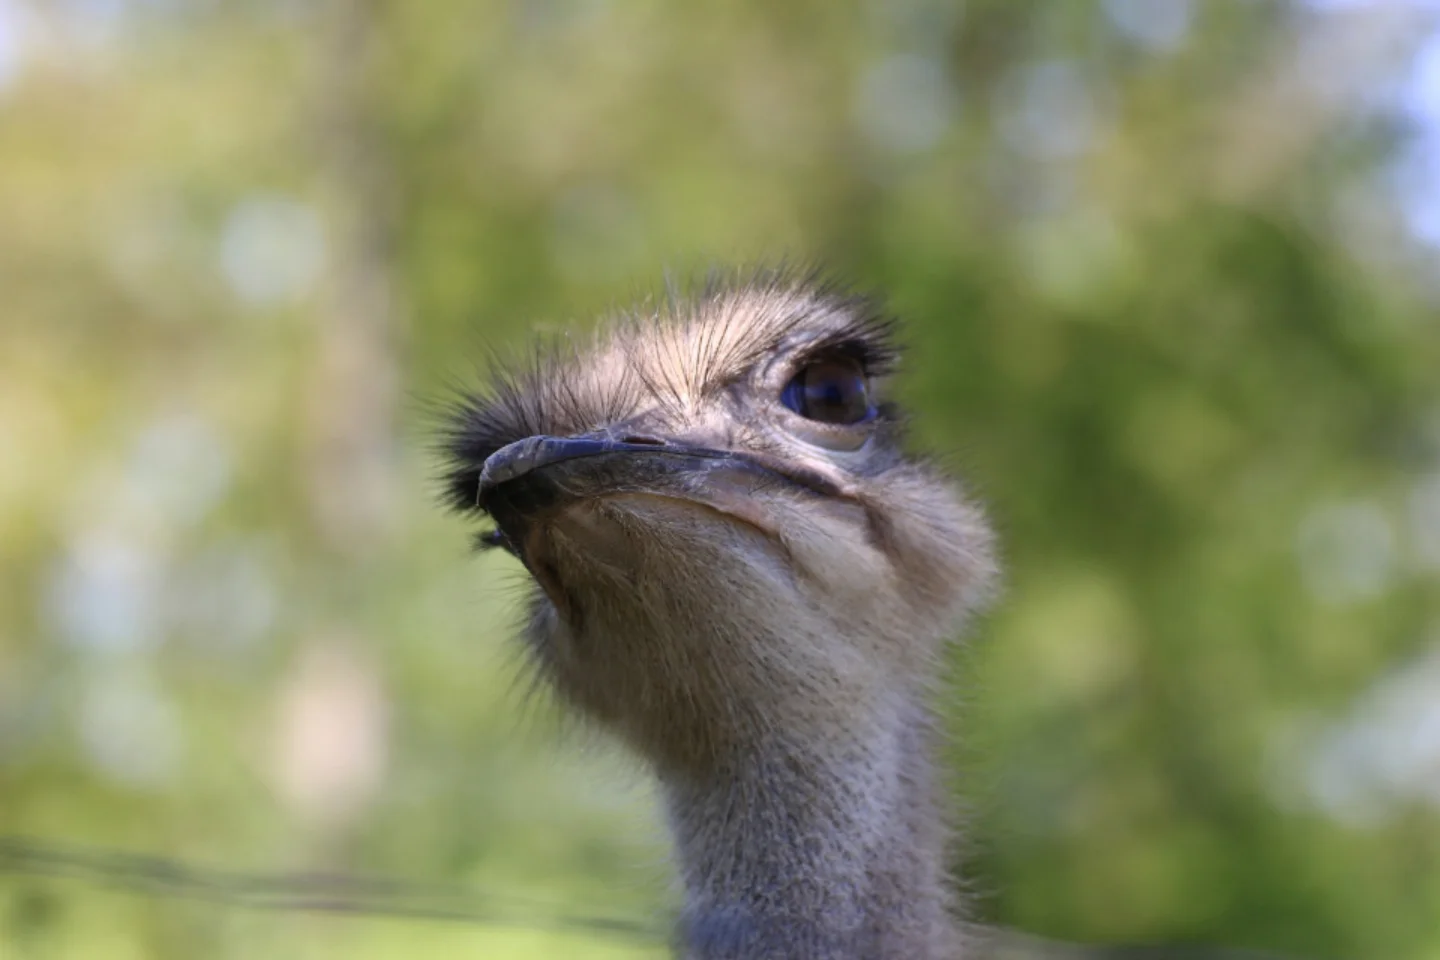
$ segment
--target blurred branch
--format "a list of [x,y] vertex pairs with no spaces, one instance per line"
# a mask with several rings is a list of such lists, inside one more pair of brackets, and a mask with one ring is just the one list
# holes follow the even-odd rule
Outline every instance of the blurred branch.
[[[315,361],[307,387],[305,434],[301,452],[311,525],[327,552],[352,562],[343,577],[352,590],[359,589],[393,537],[401,494],[396,436],[401,335],[394,276],[394,174],[378,115],[375,66],[381,38],[377,18],[380,0],[331,0],[317,9],[315,104],[317,145],[329,244],[329,269],[324,302],[320,308]],[[385,692],[373,663],[364,654],[367,631],[343,602],[302,648],[291,668],[275,749],[277,780],[293,811],[309,818],[319,841],[337,857],[356,816],[385,781],[388,731]]]
[[365,555],[386,537],[398,498],[395,471],[395,441],[400,331],[393,273],[393,178],[382,135],[377,128],[373,80],[378,41],[375,0],[333,0],[323,8],[318,55],[319,145],[330,235],[329,293],[320,318],[319,357],[309,396],[308,483],[313,519],[326,545],[342,554]]

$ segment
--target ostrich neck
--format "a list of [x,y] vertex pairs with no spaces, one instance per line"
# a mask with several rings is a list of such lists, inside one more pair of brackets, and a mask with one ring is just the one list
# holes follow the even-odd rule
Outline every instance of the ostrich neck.
[[746,960],[802,958],[806,960],[957,960],[962,955],[945,877],[945,839],[930,759],[933,729],[922,708],[907,703],[897,709],[866,711],[856,704],[854,721],[842,734],[828,738],[772,736],[705,771],[664,778],[664,789],[685,887],[684,955],[695,960]]

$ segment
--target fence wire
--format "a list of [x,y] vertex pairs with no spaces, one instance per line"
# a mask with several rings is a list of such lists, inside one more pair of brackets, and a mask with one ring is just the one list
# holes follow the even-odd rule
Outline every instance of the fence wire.
[[172,858],[0,835],[0,874],[72,880],[113,888],[141,896],[197,900],[225,907],[258,910],[312,912],[479,924],[537,927],[600,935],[646,945],[667,942],[672,926],[651,919],[570,912],[535,899],[477,891],[466,887],[320,872],[249,873],[193,865]]
[[[174,858],[77,845],[27,837],[0,835],[0,875],[68,880],[111,888],[138,896],[201,901],[221,907],[254,910],[322,913],[383,918],[536,928],[599,936],[648,947],[675,943],[674,920],[569,911],[536,899],[453,885],[321,872],[250,873],[195,865]],[[1016,932],[975,926],[975,942],[985,960],[1295,960],[1271,953],[1204,947],[1158,946],[1154,947],[1084,946],[1049,941]]]

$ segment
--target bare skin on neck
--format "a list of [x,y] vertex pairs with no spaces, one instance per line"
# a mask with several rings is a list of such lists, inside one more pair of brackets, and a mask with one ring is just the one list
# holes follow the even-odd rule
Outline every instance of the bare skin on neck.
[[489,514],[498,530],[486,540],[517,555],[537,585],[526,637],[537,667],[569,705],[620,737],[649,762],[662,783],[685,896],[681,952],[695,960],[956,958],[965,956],[945,868],[948,836],[933,760],[939,737],[929,705],[944,646],[993,581],[992,537],[982,515],[941,472],[900,452],[900,416],[885,400],[885,383],[896,359],[886,324],[868,303],[782,276],[704,293],[662,315],[638,315],[603,332],[588,350],[557,351],[517,370],[502,371],[493,390],[467,401],[451,421],[449,492],[455,507]]

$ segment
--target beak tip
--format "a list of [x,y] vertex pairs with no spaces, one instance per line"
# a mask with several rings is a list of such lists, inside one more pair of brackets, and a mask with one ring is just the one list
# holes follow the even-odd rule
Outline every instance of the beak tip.
[[492,453],[483,463],[479,481],[479,491],[481,495],[495,486],[513,479],[533,470],[538,464],[544,443],[552,438],[541,436],[531,436],[511,443]]
[[549,464],[621,449],[624,445],[611,441],[585,437],[564,438],[545,435],[534,435],[511,443],[493,452],[483,463],[477,492],[481,497],[494,487],[525,475]]

